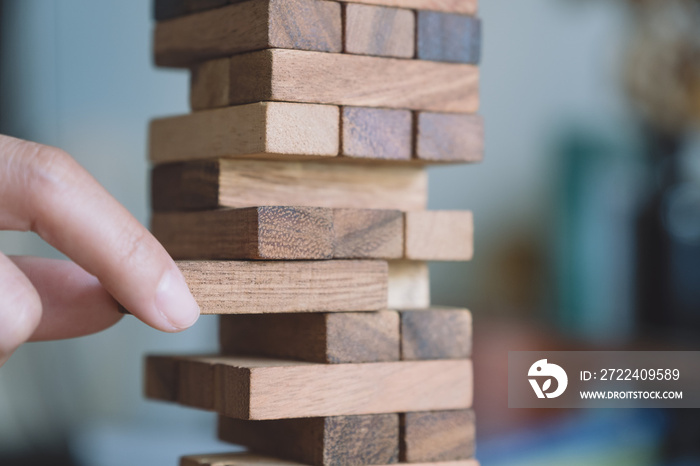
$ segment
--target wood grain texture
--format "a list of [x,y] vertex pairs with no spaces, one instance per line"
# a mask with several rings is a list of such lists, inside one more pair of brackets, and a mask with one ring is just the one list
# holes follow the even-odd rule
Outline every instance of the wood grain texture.
[[207,109],[211,109],[228,106],[230,100],[229,89],[230,89],[229,80],[230,61],[228,57],[223,59],[210,60],[191,67],[190,80],[190,107],[194,110]]
[[466,261],[471,260],[473,253],[473,217],[471,211],[425,211],[421,212],[405,212],[405,258],[411,260],[456,261]]
[[237,3],[213,10],[193,14],[157,23],[154,35],[154,46],[155,62],[157,66],[187,67],[195,63],[245,52],[269,48],[287,48],[328,52],[340,52],[342,48],[342,29],[340,4],[333,2],[310,0],[257,0]]
[[[201,377],[192,387],[202,391],[201,397],[213,396],[216,413],[239,419],[260,420],[394,413],[399,412],[428,411],[470,408],[472,401],[472,368],[470,360],[414,361],[382,362],[359,364],[323,364],[285,360],[218,356],[213,377]],[[212,356],[202,356],[201,364],[210,365]],[[187,357],[188,363],[197,364],[197,357]]]
[[413,129],[411,112],[406,110],[397,110],[360,107],[343,107],[342,111],[341,134],[341,156],[359,158],[397,160],[410,160],[412,155],[412,133]]
[[[180,466],[302,466],[302,463],[295,462],[246,452],[236,452],[234,453],[223,453],[203,455],[191,455],[180,458]],[[412,463],[412,466],[479,466],[478,460],[473,459],[434,463]]]
[[476,162],[483,160],[484,146],[484,133],[483,120],[481,115],[453,114],[418,112],[416,124],[415,153],[417,159],[428,161]]
[[339,109],[333,106],[296,104],[280,102],[262,102],[153,120],[150,127],[150,160],[155,163],[182,161],[223,157],[266,158],[285,158],[291,156],[304,158],[339,155]]
[[234,56],[231,60],[230,93],[232,105],[244,104],[261,101],[277,101],[330,104],[354,106],[398,108],[439,112],[475,113],[479,108],[478,67],[466,64],[442,63],[419,60],[376,57],[295,50],[271,49]]
[[380,312],[344,313],[322,313],[221,316],[219,330],[221,351],[226,354],[239,355],[262,356],[322,363],[354,363],[395,361],[399,359],[399,317],[396,311],[378,311]]
[[217,8],[228,4],[230,0],[154,0],[154,20],[161,21],[198,12]]
[[344,12],[344,52],[354,54],[406,58],[413,58],[415,54],[416,19],[413,11],[402,9],[356,4],[346,4]]
[[152,202],[154,211],[211,209],[221,207],[242,207],[283,205],[400,210],[424,210],[427,203],[427,172],[421,167],[409,167],[373,166],[370,170],[365,166],[312,163],[229,160],[168,164],[154,167],[151,180]]
[[333,245],[333,258],[356,259],[365,259],[369,258],[382,259],[397,259],[402,257],[404,222],[402,212],[395,210],[349,209],[333,209]]
[[451,461],[468,459],[474,456],[475,448],[475,418],[472,410],[456,410],[452,411],[423,412],[419,413],[413,412],[400,415],[401,425],[401,461],[411,463]]
[[387,264],[382,261],[178,261],[178,265],[201,309],[201,314],[255,314],[266,313],[311,312],[373,311],[387,309]]
[[152,216],[151,231],[174,259],[232,259],[245,260],[266,259],[270,260],[331,259],[334,253],[333,209],[307,207],[266,206],[260,207],[193,212],[156,213]]
[[431,11],[417,11],[417,36],[416,45],[417,57],[422,60],[478,64],[481,56],[481,20],[472,16],[451,14]]
[[430,290],[429,271],[427,263],[419,261],[393,260],[388,262],[388,307],[392,309],[421,309],[430,307]]
[[340,0],[346,3],[355,3],[393,7],[418,10],[429,10],[471,15],[475,15],[478,10],[478,0]]
[[440,307],[427,309],[404,311],[400,312],[401,324],[401,360],[458,359],[463,359],[471,357],[472,337],[472,317],[470,311],[463,309]]
[[399,453],[399,423],[398,414],[381,414],[379,415],[349,416],[253,421],[219,417],[218,430],[220,439],[243,446],[266,455],[297,461],[306,464],[318,466],[345,465],[372,465],[397,463]]

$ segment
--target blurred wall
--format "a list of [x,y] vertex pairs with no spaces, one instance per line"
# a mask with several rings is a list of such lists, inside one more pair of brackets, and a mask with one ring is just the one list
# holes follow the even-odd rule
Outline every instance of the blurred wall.
[[[433,266],[433,294],[435,303],[470,306],[478,316],[507,305],[507,290],[502,289],[503,270],[500,255],[504,245],[544,248],[549,240],[544,226],[550,211],[554,163],[550,151],[554,133],[572,121],[618,130],[626,115],[617,87],[624,14],[618,2],[584,2],[560,0],[483,0],[481,10],[485,23],[485,42],[482,78],[482,112],[486,121],[487,154],[483,165],[431,168],[430,208],[474,209],[476,221],[476,259],[470,264],[439,264]],[[187,73],[155,70],[150,61],[150,3],[144,0],[6,0],[2,31],[0,108],[4,133],[58,146],[68,151],[141,221],[147,223],[148,209],[146,147],[147,121],[154,116],[187,112]],[[0,372],[0,448],[38,445],[62,431],[103,423],[207,426],[212,431],[212,416],[141,400],[141,358],[145,352],[172,351],[205,351],[214,350],[215,320],[203,317],[195,328],[179,335],[160,334],[127,317],[112,330],[79,340],[24,345]],[[34,235],[0,232],[0,249],[7,254],[58,255]]]

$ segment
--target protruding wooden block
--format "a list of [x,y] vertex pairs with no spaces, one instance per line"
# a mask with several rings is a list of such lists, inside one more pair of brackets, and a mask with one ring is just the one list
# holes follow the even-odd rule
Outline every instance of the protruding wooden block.
[[231,74],[229,79],[231,104],[237,105],[263,101],[277,101],[407,109],[440,112],[475,113],[479,106],[479,72],[477,66],[466,64],[443,63],[420,60],[377,57],[295,50],[269,49],[234,56],[231,60]]
[[385,259],[400,259],[403,254],[403,237],[404,221],[401,211],[391,210],[351,209],[333,209],[333,227],[334,241],[333,258],[364,259],[368,258]]
[[361,107],[342,107],[342,120],[341,155],[348,157],[358,158],[398,160],[410,160],[412,156],[412,135],[413,127],[411,111],[405,110],[396,110]]
[[471,211],[422,211],[422,212],[405,212],[405,258],[410,260],[461,261],[471,260],[473,253],[473,217]]
[[418,412],[405,413],[400,415],[401,427],[401,461],[409,463],[436,462],[462,460],[473,457],[475,450],[475,418],[472,410],[454,410],[456,411]]
[[145,361],[144,373],[145,375],[145,397],[164,401],[175,402],[178,400],[178,369],[177,360],[171,356],[149,356]]
[[421,309],[430,307],[430,294],[429,271],[427,263],[420,261],[413,261],[399,260],[399,261],[388,261],[388,306],[392,309]]
[[179,261],[178,265],[184,276],[190,289],[201,309],[201,314],[250,314],[273,313],[372,311],[387,309],[387,262],[373,260],[369,261]]
[[[214,410],[220,403],[217,399],[222,395],[216,388],[219,384],[216,366],[221,359],[220,356],[204,357],[189,358],[185,357],[179,359],[177,363],[177,403],[187,406],[207,410]],[[204,385],[202,381],[207,381]]]
[[344,2],[386,6],[417,10],[428,10],[441,11],[445,12],[472,15],[476,15],[478,8],[478,0],[340,0]]
[[395,361],[399,359],[399,317],[396,311],[380,311],[378,312],[346,313],[323,313],[222,316],[220,322],[220,343],[223,354],[265,356],[322,363],[355,363]]
[[417,116],[415,153],[417,159],[427,161],[477,162],[483,160],[484,144],[483,118],[479,115],[418,112]]
[[[201,391],[200,397],[205,398],[214,392],[215,411],[220,414],[238,419],[259,420],[397,413],[404,412],[464,409],[472,406],[472,366],[470,360],[406,361],[356,364],[324,364],[272,359],[218,356],[213,377],[203,377],[191,386]],[[202,356],[200,364],[211,365],[212,356]],[[187,357],[188,363],[197,364],[198,357]],[[184,357],[174,357],[179,361]]]
[[415,16],[412,10],[356,4],[346,4],[344,18],[345,23],[344,46],[344,52],[354,54],[406,58],[413,58],[415,53],[415,35],[416,29]]
[[[190,77],[190,106],[193,110],[208,109],[213,109],[221,107],[227,107],[230,101],[229,90],[230,89],[229,82],[230,58],[221,58],[223,59],[210,60],[192,67]],[[223,118],[224,113],[214,114]]]
[[221,440],[245,446],[252,450],[268,455],[301,462],[305,464],[318,466],[341,465],[373,465],[397,463],[399,454],[399,423],[398,414],[381,414],[377,415],[346,416],[258,421],[249,421],[224,417],[219,417],[218,432]]
[[226,157],[257,158],[305,158],[337,156],[339,148],[339,109],[335,106],[298,104],[281,102],[262,102],[153,120],[150,129],[150,160],[157,163]]
[[[295,462],[243,452],[237,452],[235,453],[227,453],[203,455],[193,455],[182,457],[180,461],[180,466],[304,466],[300,463]],[[434,463],[413,463],[412,466],[479,466],[479,462],[474,459]]]
[[435,307],[428,309],[401,311],[401,360],[457,359],[462,359],[471,357],[472,335],[472,320],[471,313],[465,309],[441,307]]
[[154,211],[212,209],[220,207],[244,207],[278,205],[312,206],[341,208],[363,208],[397,210],[405,211],[425,209],[427,202],[427,172],[421,167],[373,166],[369,171],[366,166],[315,163],[227,160],[222,160],[161,165],[154,168],[152,174],[152,202]]
[[476,64],[480,62],[481,48],[481,20],[472,16],[451,14],[430,11],[417,11],[417,57],[422,60],[428,60]]
[[257,0],[237,3],[213,10],[193,14],[157,23],[154,38],[155,62],[159,66],[186,67],[198,62],[255,50],[270,48],[286,48],[339,53],[342,49],[342,29],[340,4],[334,2],[311,0]]

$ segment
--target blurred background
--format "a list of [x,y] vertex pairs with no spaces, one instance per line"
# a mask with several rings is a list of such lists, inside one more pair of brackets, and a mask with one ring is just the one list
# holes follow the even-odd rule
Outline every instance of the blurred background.
[[[468,307],[474,312],[478,456],[484,465],[700,465],[700,425],[697,410],[528,411],[507,409],[506,372],[507,350],[590,349],[700,349],[700,139],[697,122],[700,115],[700,0],[560,0],[482,0],[485,35],[482,72],[482,112],[486,121],[487,159],[480,165],[433,168],[430,172],[430,209],[473,209],[476,221],[476,257],[471,263],[431,265],[433,302]],[[146,0],[0,0],[0,132],[60,147],[69,152],[142,222],[148,223],[146,141],[149,118],[188,112],[188,74],[154,69],[150,59],[151,5]],[[214,352],[216,319],[205,317],[193,329],[178,335],[161,334],[128,317],[109,331],[82,339],[24,345],[0,371],[0,464],[175,465],[179,455],[232,450],[214,440],[214,415],[144,400],[141,395],[142,355],[148,352]],[[34,235],[0,231],[0,250],[5,253],[62,257]]]

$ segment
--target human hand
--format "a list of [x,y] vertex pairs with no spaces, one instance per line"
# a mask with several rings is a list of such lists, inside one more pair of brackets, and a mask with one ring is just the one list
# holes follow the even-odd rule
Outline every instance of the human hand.
[[0,230],[33,231],[75,262],[28,257],[8,257],[0,253],[0,367],[19,345],[27,341],[70,338],[100,331],[116,323],[120,318],[117,301],[137,317],[154,328],[168,332],[178,332],[192,325],[199,317],[199,308],[191,294],[179,269],[158,241],[86,171],[73,159],[61,150],[0,135]]

